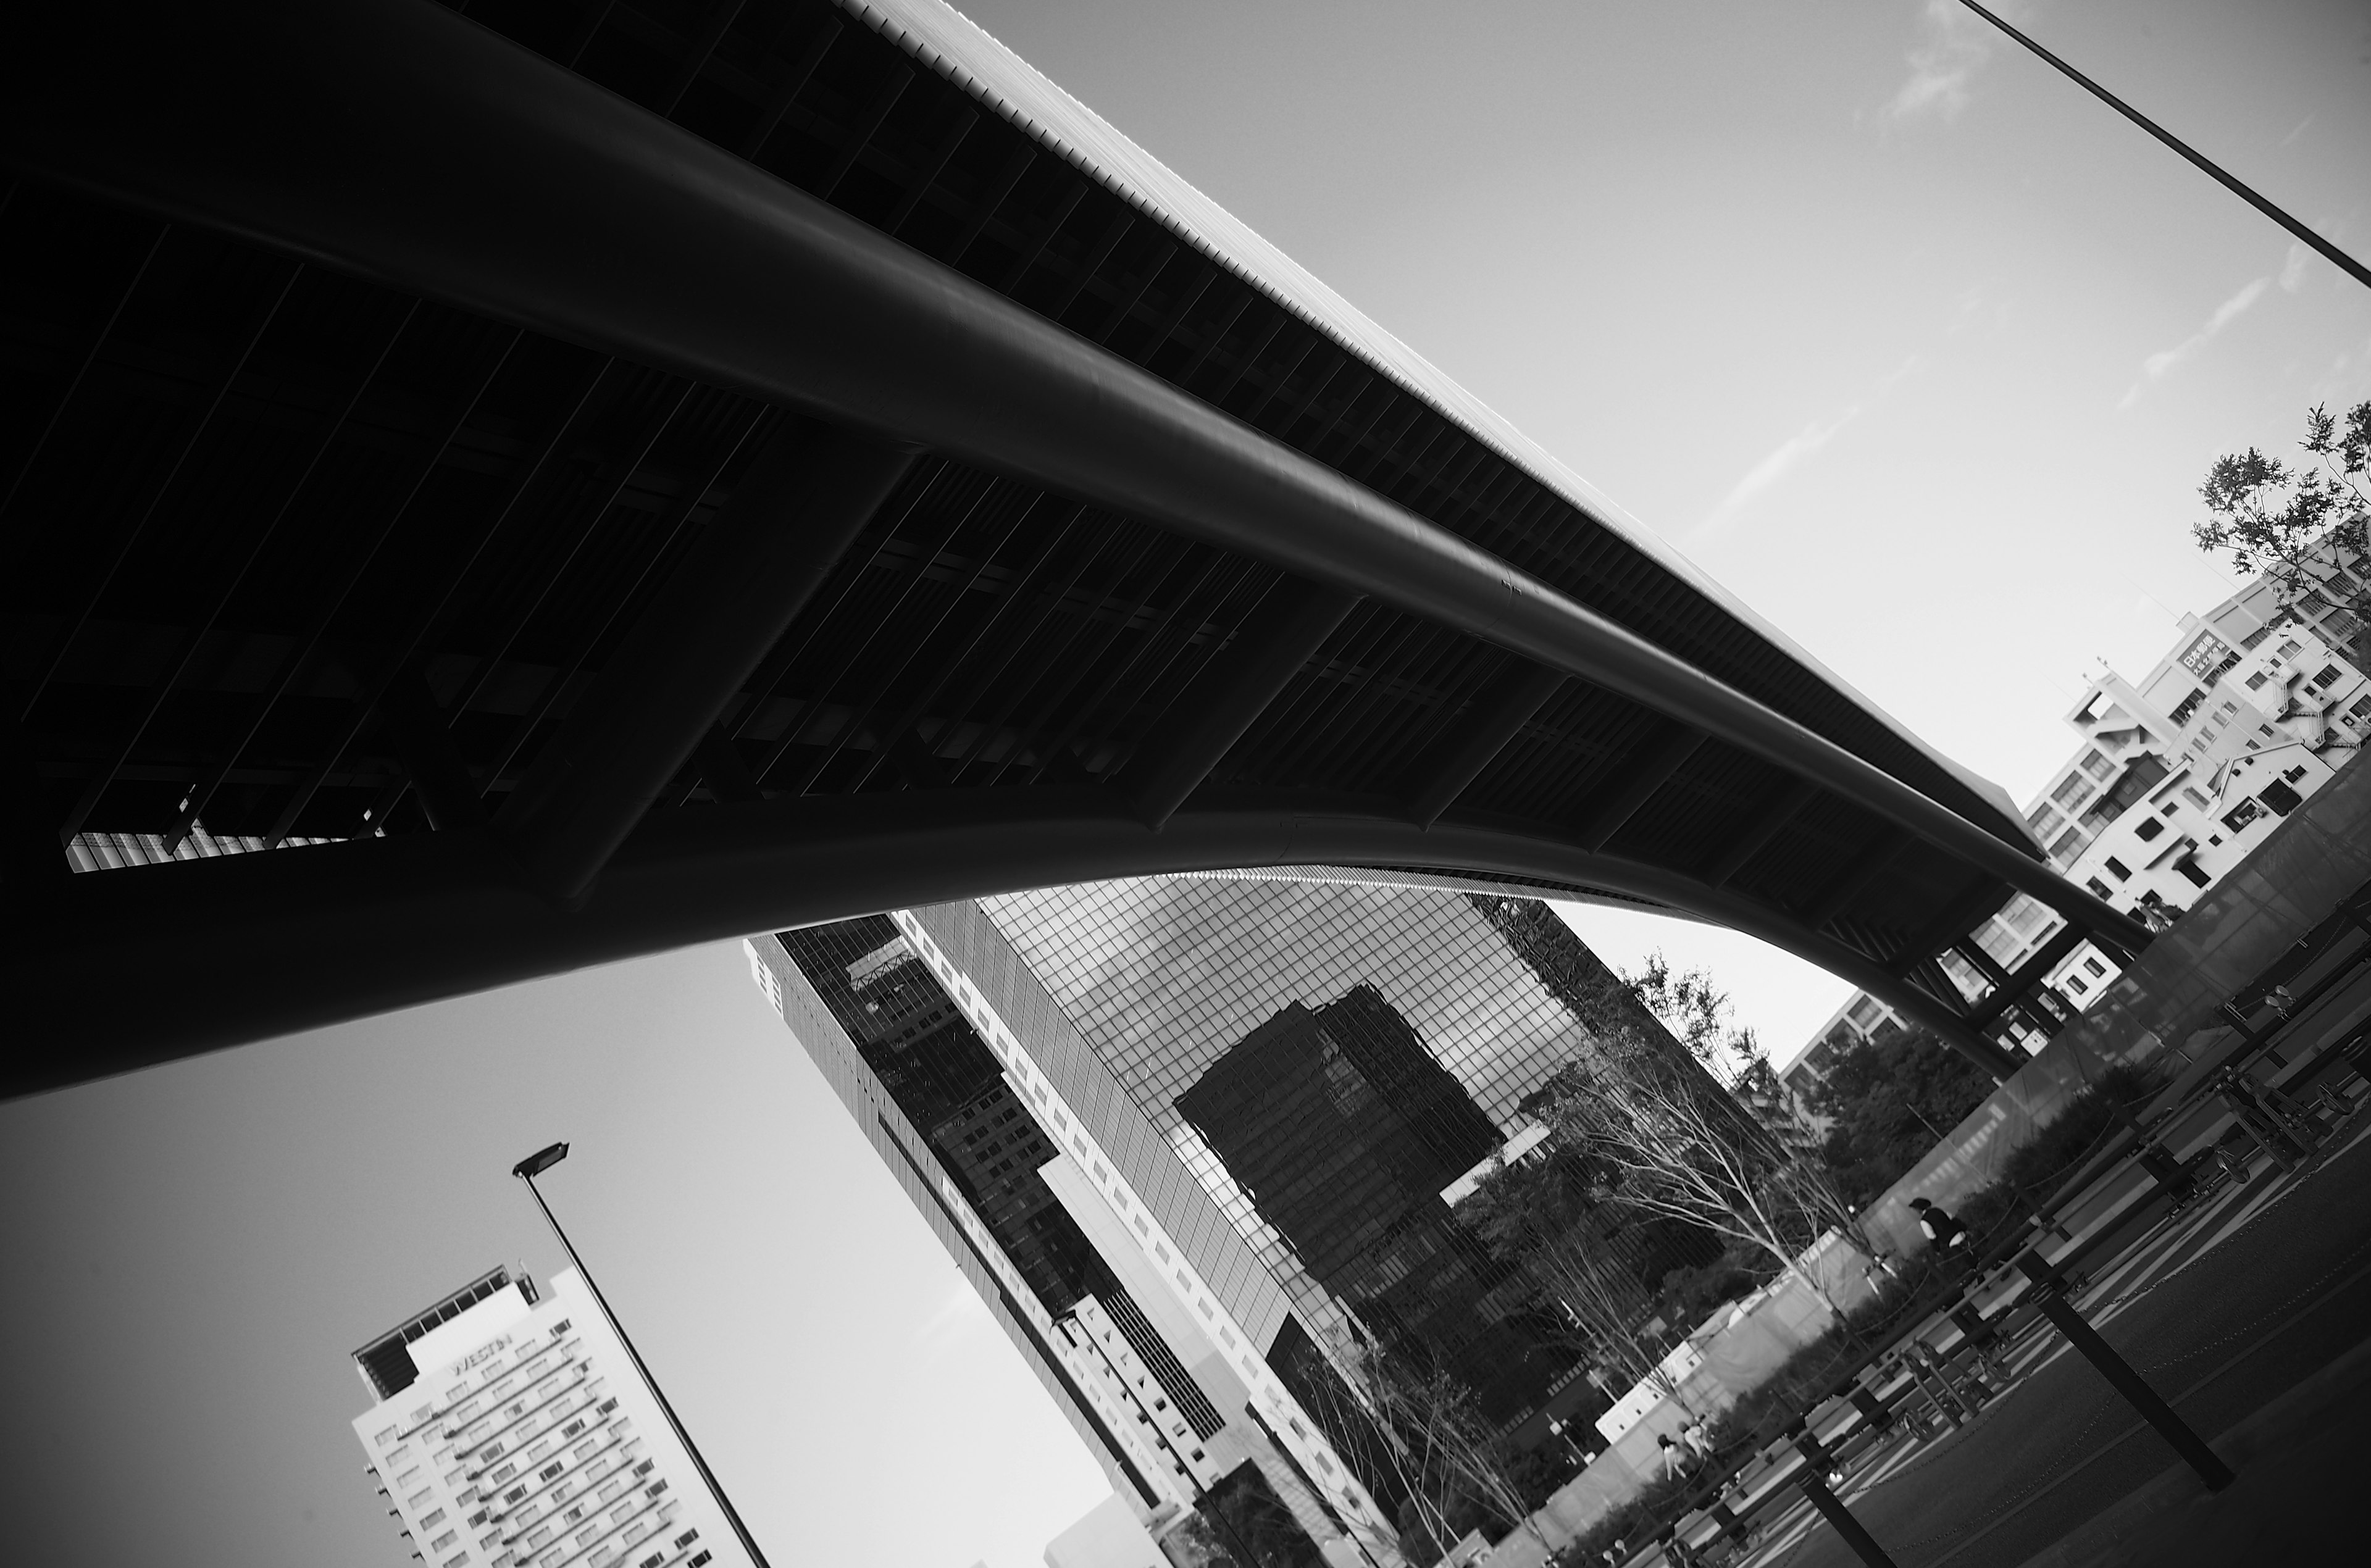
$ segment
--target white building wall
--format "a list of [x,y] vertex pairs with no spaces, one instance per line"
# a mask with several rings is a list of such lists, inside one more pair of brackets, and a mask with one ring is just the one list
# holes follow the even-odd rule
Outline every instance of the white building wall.
[[574,1269],[554,1275],[543,1301],[530,1307],[516,1287],[502,1290],[410,1344],[418,1380],[355,1418],[353,1424],[401,1530],[434,1568],[755,1568]]
[[[2139,682],[2103,670],[2065,717],[2080,744],[2030,803],[2026,817],[2057,868],[2100,897],[2147,918],[2176,918],[2271,834],[2284,816],[2329,780],[2371,737],[2371,680],[2346,657],[2345,645],[2358,629],[2351,615],[2325,601],[2282,613],[2271,586],[2258,582],[2203,616],[2184,616],[2175,647]],[[1804,1102],[1832,1053],[1902,1024],[1883,1002],[1856,991],[1780,1073],[1806,1119],[1817,1124]],[[2012,973],[2062,927],[2055,913],[2020,894],[1972,936],[1998,967]],[[2052,968],[2045,984],[2076,1011],[2088,1006],[2121,971],[2113,957],[2083,942]],[[1971,998],[1987,988],[1975,965],[1948,954],[1943,966]],[[2021,1020],[2013,1026],[2021,1043],[2039,1050],[2042,1034]]]
[[1047,1568],[1173,1568],[1152,1538],[1135,1516],[1123,1499],[1116,1495],[1105,1500],[1047,1544],[1043,1556]]

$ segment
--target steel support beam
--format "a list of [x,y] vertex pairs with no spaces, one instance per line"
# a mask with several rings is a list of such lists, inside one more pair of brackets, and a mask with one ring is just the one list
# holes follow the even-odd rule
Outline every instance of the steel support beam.
[[478,785],[454,744],[446,718],[437,708],[433,694],[416,671],[406,670],[393,677],[379,700],[380,719],[432,827],[438,831],[480,829],[489,817]]
[[1287,579],[1266,597],[1245,625],[1189,684],[1178,701],[1185,713],[1158,721],[1160,732],[1139,747],[1111,782],[1128,801],[1137,817],[1157,831],[1201,783],[1356,606],[1358,596],[1296,579]]
[[610,656],[592,690],[573,709],[495,819],[495,827],[538,889],[565,904],[581,899],[607,859],[691,755],[721,710],[745,683],[910,467],[914,452],[804,424],[777,435]]
[[1984,1030],[2047,979],[2048,972],[2089,936],[2081,927],[2071,922],[2047,941],[2002,985],[1971,1009],[1968,1021],[1977,1030]]
[[13,16],[0,55],[0,156],[13,167],[163,215],[229,231],[402,289],[802,409],[837,424],[927,446],[1125,513],[1464,632],[1642,703],[1812,780],[2138,951],[2146,930],[2042,863],[2006,815],[1981,824],[1406,509],[738,158],[425,0],[258,1],[225,12],[148,1],[113,7],[32,7]]
[[[362,838],[288,851],[208,859],[73,876],[45,901],[30,939],[0,957],[17,1044],[0,1066],[0,1095],[55,1088],[264,1037],[682,946],[878,911],[1073,882],[1217,869],[1317,863],[1421,867],[1538,879],[1622,894],[1749,932],[1865,988],[1980,1060],[2005,1055],[1915,988],[1780,911],[1669,870],[1589,852],[1510,821],[1445,818],[1426,830],[1405,821],[1398,799],[1208,792],[1152,833],[1107,789],[1039,787],[795,798],[653,813],[619,850],[580,909],[568,913],[526,885],[491,831]],[[120,984],[124,952],[144,951],[142,985]]]
[[695,754],[701,776],[715,801],[740,803],[765,798],[734,740],[719,726],[712,724],[699,741]]
[[1572,836],[1577,842],[1592,851],[1602,849],[1613,837],[1696,752],[1707,738],[1701,731],[1681,726],[1672,728],[1623,765],[1623,772],[1611,794],[1594,806]]
[[1568,678],[1562,672],[1525,664],[1500,680],[1494,691],[1470,709],[1451,733],[1422,760],[1408,795],[1407,816],[1421,827],[1435,822],[1512,741]]
[[1790,783],[1781,796],[1704,870],[1705,879],[1714,886],[1726,886],[1750,860],[1768,846],[1818,794],[1817,786],[1799,778]]
[[1897,830],[1887,830],[1873,844],[1806,909],[1804,918],[1814,929],[1824,927],[1864,892],[1888,868],[1907,845],[1907,836]]
[[1948,904],[1937,917],[1915,935],[1903,953],[1891,963],[1895,973],[1907,974],[1924,962],[1958,944],[1978,920],[1988,917],[2007,897],[1996,882],[1989,878],[1979,878],[1968,892]]
[[66,882],[74,873],[55,830],[56,814],[43,790],[36,750],[16,718],[22,700],[13,688],[0,692],[0,906],[13,906],[32,896],[43,895]]

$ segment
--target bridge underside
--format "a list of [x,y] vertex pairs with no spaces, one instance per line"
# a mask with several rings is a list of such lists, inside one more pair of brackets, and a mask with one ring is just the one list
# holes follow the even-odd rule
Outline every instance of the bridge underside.
[[[1243,278],[855,18],[818,4],[478,7],[505,37],[414,0],[202,17],[162,6],[7,25],[6,203],[0,779],[14,1048],[0,1090],[27,1093],[281,1032],[693,941],[1054,882],[1236,866],[1331,863],[1461,872],[1689,912],[1771,940],[1881,996],[1997,1071],[2009,1060],[1990,1032],[2033,1000],[2042,965],[2002,975],[1966,936],[2018,890],[2122,951],[2145,933],[2039,862],[2018,824],[1823,677],[1296,307]],[[65,850],[117,841],[144,858],[247,849],[73,875]],[[1991,982],[1972,999],[1942,966],[1955,948]]]

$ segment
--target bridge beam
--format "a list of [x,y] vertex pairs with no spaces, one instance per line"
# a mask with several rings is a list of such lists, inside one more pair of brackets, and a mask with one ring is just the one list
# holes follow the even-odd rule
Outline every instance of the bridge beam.
[[1632,699],[1763,757],[1998,876],[2133,951],[2147,945],[2146,928],[2042,863],[2017,824],[1996,813],[1982,824],[1405,508],[737,157],[441,7],[407,0],[257,3],[224,10],[132,0],[125,6],[32,7],[12,17],[0,59],[0,161],[156,214],[220,229],[441,301],[1012,474],[1460,630]]
[[1699,730],[1677,725],[1645,746],[1622,765],[1622,772],[1610,794],[1593,807],[1572,836],[1588,850],[1602,849],[1613,836],[1697,751],[1708,738]]
[[1158,830],[1212,771],[1357,605],[1359,596],[1290,577],[1272,590],[1232,640],[1188,685],[1179,702],[1182,712],[1158,720],[1159,733],[1140,747],[1113,779],[1111,787],[1128,799],[1136,816]]
[[1704,870],[1705,879],[1715,887],[1727,886],[1751,859],[1769,845],[1819,794],[1817,788],[1805,779],[1794,779],[1752,824],[1741,833]]
[[568,715],[495,818],[494,825],[537,887],[565,905],[581,899],[608,859],[696,750],[725,705],[737,693],[911,466],[915,453],[809,424],[777,435],[621,641],[593,687]]
[[[1406,821],[1397,799],[1207,791],[1152,833],[1112,790],[1040,787],[784,799],[653,813],[621,846],[579,909],[567,912],[528,886],[491,831],[439,831],[75,875],[44,899],[29,940],[0,957],[0,981],[10,999],[14,1047],[0,1066],[0,1096],[38,1092],[258,1039],[690,944],[903,907],[1079,881],[1220,869],[1314,863],[1417,867],[1536,879],[1628,895],[1753,934],[1870,991],[1997,1073],[2007,1056],[1926,994],[1783,912],[1670,870],[1591,852],[1520,823],[1447,818],[1425,830]],[[121,984],[127,953],[138,952],[142,984]]]
[[1451,732],[1418,765],[1417,777],[1407,793],[1406,815],[1419,826],[1428,826],[1445,812],[1514,739],[1568,678],[1563,672],[1532,665],[1521,665],[1462,719]]
[[1974,1029],[1985,1029],[2011,1007],[2018,1004],[2047,978],[2048,973],[2090,934],[2072,922],[2051,938],[2003,984],[1971,1009],[1970,1020]]

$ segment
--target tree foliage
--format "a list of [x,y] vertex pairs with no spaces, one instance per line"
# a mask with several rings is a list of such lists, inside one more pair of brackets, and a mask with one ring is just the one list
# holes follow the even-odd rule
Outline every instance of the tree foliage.
[[2261,575],[2273,585],[2284,608],[2318,593],[2365,621],[2365,592],[2347,567],[2371,555],[2371,488],[2366,488],[2366,467],[2371,467],[2371,399],[2338,416],[2317,405],[2307,416],[2307,434],[2299,445],[2309,460],[2285,463],[2252,446],[2241,454],[2222,455],[2213,464],[2199,492],[2209,515],[2192,525],[2193,541],[2210,554],[2220,553],[2240,575]]
[[1913,1029],[1854,1045],[1833,1055],[1827,1073],[1807,1098],[1813,1112],[1833,1119],[1819,1151],[1845,1201],[1864,1206],[1882,1193],[1991,1093],[1995,1086],[1989,1075],[1924,1030]]

